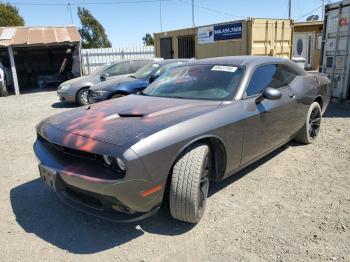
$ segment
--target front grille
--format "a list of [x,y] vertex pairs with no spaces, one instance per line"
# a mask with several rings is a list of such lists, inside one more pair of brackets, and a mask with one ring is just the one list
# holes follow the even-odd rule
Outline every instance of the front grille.
[[99,155],[91,153],[74,149],[56,144],[50,142],[38,134],[38,140],[45,144],[45,145],[58,151],[66,155],[83,159],[92,160],[97,160]]
[[80,190],[73,187],[67,187],[66,190],[66,192],[70,198],[73,198],[74,200],[86,205],[90,207],[98,210],[102,210],[103,208],[101,201],[98,197],[96,197],[91,194],[87,193],[83,190]]

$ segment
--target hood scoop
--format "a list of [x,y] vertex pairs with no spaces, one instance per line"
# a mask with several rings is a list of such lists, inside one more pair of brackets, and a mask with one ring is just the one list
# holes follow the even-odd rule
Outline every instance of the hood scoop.
[[103,121],[108,121],[113,120],[119,118],[140,118],[144,116],[141,114],[124,113],[120,113],[118,114],[113,114],[109,116],[104,118]]
[[137,118],[139,117],[140,118],[144,116],[143,114],[133,113],[119,113],[119,115],[118,113],[119,117],[124,118],[133,118],[131,117]]

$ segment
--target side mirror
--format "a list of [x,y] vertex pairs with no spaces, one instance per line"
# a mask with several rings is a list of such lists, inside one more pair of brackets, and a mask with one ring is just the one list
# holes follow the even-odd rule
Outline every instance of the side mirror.
[[268,87],[264,89],[262,93],[255,101],[257,104],[261,102],[265,99],[273,100],[277,100],[281,98],[282,96],[282,94],[280,90],[274,88]]
[[106,80],[109,75],[108,73],[102,73],[100,76],[101,81],[106,81]]
[[158,77],[158,75],[151,75],[149,79],[150,84],[151,83],[155,81]]

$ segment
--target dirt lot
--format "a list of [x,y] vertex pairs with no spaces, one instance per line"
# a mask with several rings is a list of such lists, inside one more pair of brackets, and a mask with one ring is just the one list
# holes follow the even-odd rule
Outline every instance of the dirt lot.
[[81,259],[88,261],[163,261],[167,260],[182,261],[306,261],[310,260],[321,261],[350,261],[350,105],[331,105],[325,115],[320,136],[314,144],[307,146],[299,146],[294,143],[290,143],[252,166],[220,184],[212,184],[205,216],[198,225],[193,226],[172,220],[166,211],[162,211],[156,216],[135,224],[114,224],[84,215],[60,203],[54,193],[38,179],[37,163],[31,147],[35,138],[34,125],[49,115],[70,109],[62,107],[58,102],[54,92],[0,98],[0,146],[1,150],[0,165],[0,261],[71,261]]

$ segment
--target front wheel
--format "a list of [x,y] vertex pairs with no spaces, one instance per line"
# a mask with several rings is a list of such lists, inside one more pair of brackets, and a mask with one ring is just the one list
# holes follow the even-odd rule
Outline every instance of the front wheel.
[[88,89],[86,88],[81,90],[80,90],[77,95],[77,99],[76,99],[78,104],[81,106],[87,105],[89,104],[88,97]]
[[199,143],[188,147],[182,155],[176,162],[173,168],[170,187],[169,198],[171,215],[176,219],[190,223],[198,223],[204,214],[208,192],[209,186],[209,174],[211,165],[211,161],[209,147],[205,144]]
[[295,138],[296,141],[305,144],[309,144],[313,142],[317,137],[319,133],[320,129],[322,115],[322,111],[320,106],[318,102],[313,102],[310,106],[309,110],[308,111],[305,123]]

